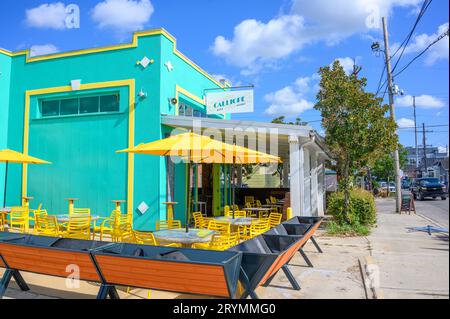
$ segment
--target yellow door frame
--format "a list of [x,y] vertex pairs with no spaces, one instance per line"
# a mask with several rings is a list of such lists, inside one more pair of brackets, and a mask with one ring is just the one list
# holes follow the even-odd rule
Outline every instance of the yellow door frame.
[[[122,80],[103,82],[96,82],[81,85],[78,91],[126,86],[129,90],[129,97],[128,101],[129,105],[128,118],[128,148],[134,147],[135,121],[135,79],[125,79],[127,80]],[[72,86],[62,86],[57,87],[29,90],[25,91],[24,130],[23,131],[23,153],[28,155],[29,143],[29,125],[30,97],[32,96],[55,93],[72,92]],[[127,193],[127,213],[132,216],[133,204],[134,178],[134,155],[128,152]],[[27,179],[28,165],[23,163],[22,178],[22,197],[26,196],[27,192]]]

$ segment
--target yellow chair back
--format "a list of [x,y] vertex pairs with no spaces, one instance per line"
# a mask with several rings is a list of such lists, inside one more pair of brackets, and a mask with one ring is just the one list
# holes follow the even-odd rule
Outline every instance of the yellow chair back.
[[267,219],[259,219],[258,222],[252,223],[250,227],[250,237],[252,238],[261,234],[265,232],[269,229],[269,220]]
[[281,222],[282,218],[282,214],[278,213],[271,213],[269,217],[269,227],[272,228],[278,226]]
[[72,214],[71,212],[71,216],[75,217],[78,216],[82,216],[80,217],[86,216],[90,216],[91,214],[91,212],[89,208],[74,208]]
[[[247,212],[245,211],[240,211],[238,210],[234,212],[235,219],[236,218],[243,218],[247,217]],[[230,215],[232,216],[232,211]]]
[[18,206],[16,207],[12,207],[10,212],[9,217],[10,230],[17,231],[21,233],[25,233],[28,231],[29,223],[29,209],[26,207],[22,207]]
[[180,220],[164,220],[160,221],[157,221],[156,224],[156,228],[158,231],[161,230],[180,229],[182,228],[182,224]]
[[67,228],[63,236],[69,238],[81,239],[90,240],[91,232],[91,217],[89,216],[71,216],[68,223],[67,224]]
[[153,234],[154,233],[148,232],[133,231],[134,236],[135,240],[136,243],[139,244],[155,246],[157,245],[157,242]]
[[254,196],[245,196],[244,199],[244,204],[250,203],[251,205],[254,201]]
[[39,235],[49,236],[53,236],[55,237],[59,236],[59,228],[56,216],[50,216],[45,212],[38,214],[35,215],[35,232]]
[[231,224],[227,222],[220,221],[214,220],[210,220],[208,225],[208,229],[211,230],[216,231],[223,235],[227,235],[230,234],[231,230]]
[[207,223],[205,217],[204,218],[201,212],[195,212],[193,213],[192,213],[194,221],[194,227],[198,229],[207,228]]
[[271,196],[270,197],[271,203],[277,203],[277,199],[275,197]]

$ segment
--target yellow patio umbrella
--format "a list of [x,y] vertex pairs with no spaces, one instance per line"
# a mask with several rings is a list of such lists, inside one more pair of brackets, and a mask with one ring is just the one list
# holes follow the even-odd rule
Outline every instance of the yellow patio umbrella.
[[7,206],[6,205],[7,180],[8,176],[8,163],[35,164],[51,164],[50,162],[37,158],[18,152],[9,149],[0,150],[0,162],[4,162],[6,163],[4,187],[4,196],[3,207]]
[[[117,151],[119,153],[126,153],[145,154],[165,156],[173,156],[180,157],[186,161],[188,165],[187,171],[189,172],[191,163],[210,163],[235,164],[256,163],[281,162],[278,157],[235,145],[225,143],[213,139],[208,136],[203,136],[191,132],[172,136],[167,138],[146,144],[141,144],[133,148]],[[188,232],[188,222],[190,208],[189,199],[189,186],[187,190],[188,206],[186,213],[186,232]],[[190,177],[188,183],[190,186]]]

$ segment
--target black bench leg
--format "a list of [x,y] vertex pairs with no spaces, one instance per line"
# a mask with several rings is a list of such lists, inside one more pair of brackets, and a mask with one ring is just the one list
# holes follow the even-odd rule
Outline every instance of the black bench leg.
[[276,273],[267,280],[263,285],[263,287],[268,287],[278,272]]
[[312,263],[306,254],[301,247],[299,250],[299,252],[305,261],[307,263],[308,267],[314,267]]
[[1,299],[4,295],[8,287],[12,277],[13,278],[14,278],[19,287],[22,291],[29,291],[30,289],[23,278],[19,272],[19,271],[11,269],[6,269],[2,278],[0,282],[0,297]]
[[99,291],[97,295],[97,299],[107,299],[108,293],[109,290],[107,285],[103,284],[101,284]]
[[120,297],[115,287],[116,286],[108,286],[108,294],[111,300],[112,299],[120,299]]
[[281,268],[291,284],[294,290],[301,290],[301,288],[297,281],[287,266],[288,265],[285,265]]
[[314,237],[312,235],[311,239],[312,243],[313,243],[319,253],[323,253],[322,249],[320,247]]

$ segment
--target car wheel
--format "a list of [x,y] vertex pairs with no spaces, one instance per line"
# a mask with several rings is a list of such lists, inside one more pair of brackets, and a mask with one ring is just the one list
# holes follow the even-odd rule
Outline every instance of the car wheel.
[[424,197],[422,193],[419,193],[419,200],[422,201],[424,200]]
[[441,197],[441,199],[445,201],[446,199],[446,197]]
[[413,199],[416,200],[417,200],[417,197],[415,193],[413,193]]

